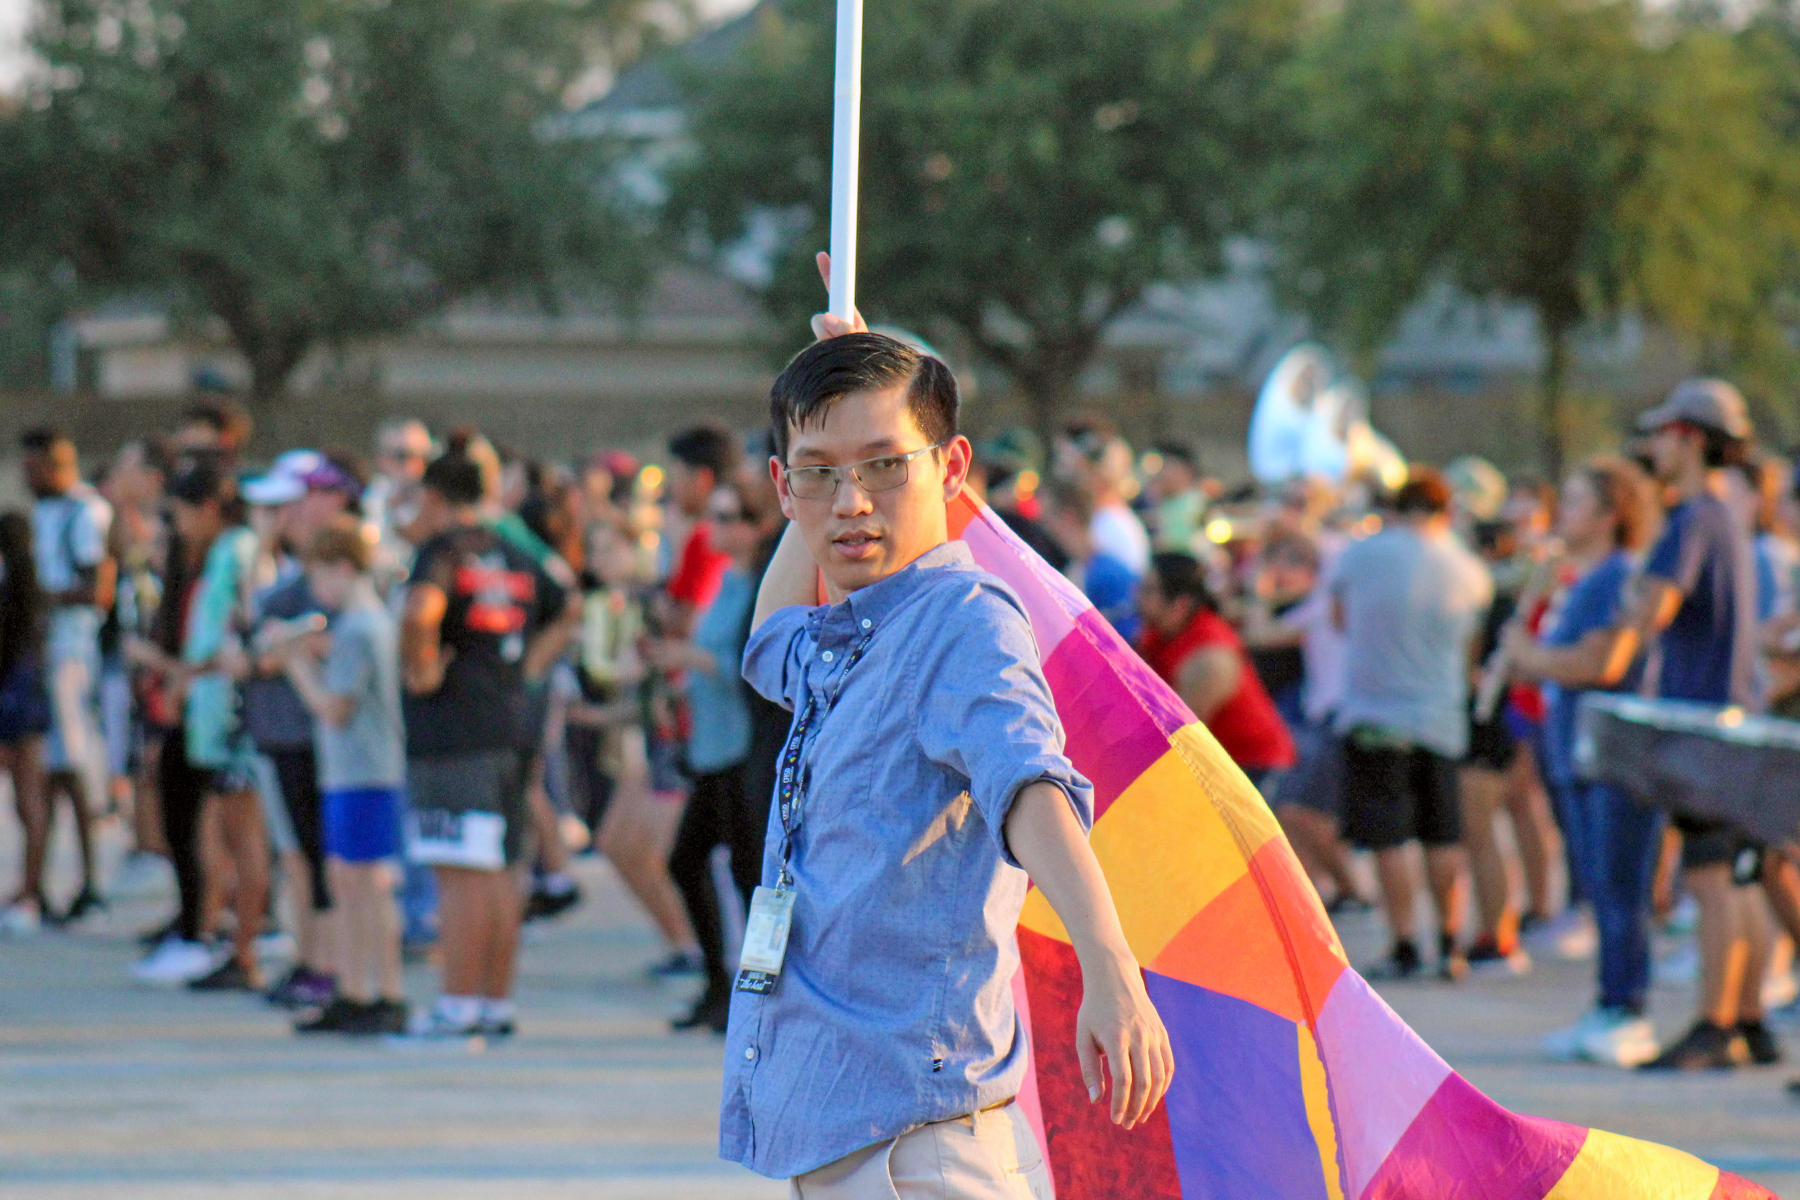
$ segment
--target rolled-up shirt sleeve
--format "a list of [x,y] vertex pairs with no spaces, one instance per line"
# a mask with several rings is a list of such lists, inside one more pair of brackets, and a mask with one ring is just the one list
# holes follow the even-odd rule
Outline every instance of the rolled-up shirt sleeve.
[[983,583],[957,599],[959,611],[936,626],[944,635],[922,651],[918,680],[918,739],[927,758],[968,778],[969,792],[1006,862],[1018,866],[1004,838],[1005,820],[1020,789],[1042,779],[1062,789],[1084,829],[1092,828],[1093,788],[1064,755],[1064,735],[1029,624],[1017,601],[997,587]]
[[752,688],[771,702],[793,711],[804,679],[802,667],[814,637],[813,615],[820,610],[814,607],[788,606],[770,615],[751,634],[745,646],[742,669],[743,678]]

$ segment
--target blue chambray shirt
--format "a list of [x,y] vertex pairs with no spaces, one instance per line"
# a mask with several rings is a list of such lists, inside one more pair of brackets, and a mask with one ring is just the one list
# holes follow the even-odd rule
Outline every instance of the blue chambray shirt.
[[[721,1120],[721,1156],[777,1179],[799,1175],[873,1143],[1012,1098],[1021,1086],[1029,1055],[1010,992],[1018,961],[1015,932],[1028,881],[1003,842],[1003,822],[1019,789],[1041,779],[1064,789],[1084,827],[1092,825],[1093,789],[1063,755],[1064,737],[1022,604],[1003,582],[975,567],[965,544],[950,541],[833,607],[789,607],[770,616],[752,635],[745,651],[744,678],[768,699],[795,710],[811,691],[824,707],[855,641],[869,633],[869,645],[844,682],[836,707],[810,733],[800,762],[810,775],[789,868],[795,880],[795,903],[784,968],[772,995],[733,992],[727,1041]],[[777,804],[771,814],[762,872],[765,887],[776,883],[783,837]]]

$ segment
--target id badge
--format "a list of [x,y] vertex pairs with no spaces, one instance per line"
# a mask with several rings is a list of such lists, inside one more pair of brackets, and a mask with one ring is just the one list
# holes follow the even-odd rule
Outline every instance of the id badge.
[[791,924],[791,916],[795,896],[792,890],[759,886],[754,891],[744,938],[735,990],[766,996],[773,991],[782,967]]

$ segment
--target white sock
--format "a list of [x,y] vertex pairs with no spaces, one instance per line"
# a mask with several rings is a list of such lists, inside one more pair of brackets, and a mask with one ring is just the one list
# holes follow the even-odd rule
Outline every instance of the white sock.
[[513,1022],[516,1018],[516,1005],[511,998],[486,998],[481,1001],[481,1018],[484,1022],[493,1023]]
[[481,1019],[483,1011],[483,1001],[480,997],[443,995],[438,998],[435,1005],[436,1012],[448,1023],[459,1026],[468,1026],[476,1023]]

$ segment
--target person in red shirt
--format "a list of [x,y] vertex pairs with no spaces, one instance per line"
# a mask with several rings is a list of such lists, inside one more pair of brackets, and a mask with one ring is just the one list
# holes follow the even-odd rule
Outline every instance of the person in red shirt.
[[715,490],[731,478],[739,456],[736,440],[729,430],[710,424],[701,424],[675,435],[668,444],[672,460],[669,478],[669,496],[683,521],[691,523],[673,574],[666,585],[666,592],[682,612],[680,634],[685,634],[694,617],[710,605],[732,560],[714,545],[710,523],[706,520],[708,505]]
[[1256,672],[1236,631],[1220,615],[1199,563],[1188,554],[1163,552],[1152,555],[1151,566],[1139,589],[1138,604],[1145,623],[1137,647],[1147,662],[1178,694],[1258,788],[1273,772],[1293,766],[1296,756],[1292,738]]

